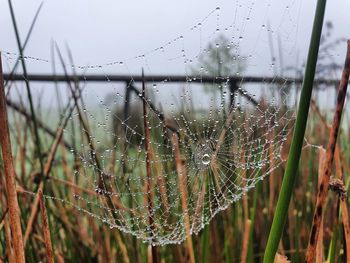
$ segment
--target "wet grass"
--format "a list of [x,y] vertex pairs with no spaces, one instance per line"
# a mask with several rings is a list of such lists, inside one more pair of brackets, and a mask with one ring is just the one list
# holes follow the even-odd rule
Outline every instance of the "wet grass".
[[[199,234],[191,237],[196,262],[237,262],[244,258],[249,262],[260,262],[264,253],[271,223],[273,218],[277,196],[280,190],[283,175],[285,168],[284,164],[264,180],[260,182],[242,198],[217,215]],[[57,262],[97,262],[146,262],[149,255],[148,245],[130,235],[109,227],[101,222],[81,212],[76,208],[57,201],[46,199],[47,216],[54,256]],[[30,231],[25,247],[27,262],[45,261],[47,256],[44,233],[48,233],[38,212],[32,224],[28,224],[30,216],[33,212],[34,196],[24,193],[23,190],[34,191],[38,187],[37,174],[40,169],[35,152],[32,134],[25,118],[9,109],[9,114],[13,121],[11,127],[12,138],[16,138],[14,148],[14,159],[17,175],[17,184],[21,214],[21,221],[23,232]],[[286,226],[283,232],[278,252],[285,255],[294,262],[299,262],[304,258],[309,236],[316,199],[319,161],[319,148],[308,146],[302,151],[300,165],[297,170],[298,178],[292,193],[292,199],[286,217]],[[59,144],[49,176],[45,183],[44,194],[65,199],[69,196],[69,189],[78,186],[73,173],[81,164],[73,159],[70,150]],[[343,262],[345,249],[342,219],[338,220],[338,197],[336,193],[329,192],[325,210],[323,232],[323,254],[336,262]],[[311,144],[324,146],[328,135],[328,127],[321,116],[332,113],[320,111],[315,104],[310,113],[309,124],[305,138]],[[188,262],[189,258],[188,241],[178,245],[160,246],[158,251],[160,259],[166,262]],[[338,142],[340,157],[340,164],[346,184],[348,185],[350,149],[348,145],[350,132],[346,126],[342,128]],[[9,227],[4,191],[2,191],[2,214],[0,238],[1,242],[0,253],[5,261],[9,259],[5,236],[6,232]],[[48,162],[48,155],[53,146],[53,138],[42,131],[41,136],[46,155],[42,157],[44,164]],[[132,150],[129,154],[137,156],[137,150]],[[66,140],[72,143],[71,136],[65,136]],[[281,158],[288,156],[286,148]],[[85,197],[96,192],[84,193]],[[121,203],[128,203],[125,196]],[[77,122],[74,130],[80,130]],[[79,142],[77,133],[75,144]],[[133,173],[141,173],[135,168]],[[288,137],[287,146],[292,138]],[[76,187],[76,191],[85,191]]]

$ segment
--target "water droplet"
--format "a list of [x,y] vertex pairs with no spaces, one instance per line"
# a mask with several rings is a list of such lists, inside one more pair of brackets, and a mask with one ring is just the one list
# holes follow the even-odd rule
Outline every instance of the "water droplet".
[[202,162],[204,165],[208,165],[210,162],[210,158],[209,154],[204,154],[202,157]]

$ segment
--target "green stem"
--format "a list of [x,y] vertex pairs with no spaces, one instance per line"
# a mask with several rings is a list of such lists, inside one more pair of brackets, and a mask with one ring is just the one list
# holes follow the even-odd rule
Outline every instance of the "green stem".
[[264,256],[263,263],[273,263],[282,234],[288,212],[288,208],[297,176],[297,170],[303,143],[307,120],[311,97],[314,78],[319,47],[325,10],[326,4],[326,0],[318,0],[316,10],[311,38],[309,48],[305,73],[299,103],[299,107],[290,150],[279,197],[277,203],[274,217]]
[[207,253],[209,250],[209,227],[208,225],[204,228],[201,242],[202,252],[202,263],[206,263],[209,262],[209,254]]
[[[339,235],[339,225],[338,221],[334,224],[333,229],[333,233],[331,241],[329,245],[328,257],[327,262],[332,263],[336,262],[335,261],[336,252],[337,246],[337,242]],[[338,217],[340,217],[340,213],[338,213]],[[339,212],[339,209],[338,210]]]

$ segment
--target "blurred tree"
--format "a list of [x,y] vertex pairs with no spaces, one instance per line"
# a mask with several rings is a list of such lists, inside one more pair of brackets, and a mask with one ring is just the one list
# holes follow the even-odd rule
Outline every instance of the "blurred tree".
[[[224,35],[221,34],[207,45],[206,47],[200,55],[198,59],[198,65],[200,69],[199,73],[203,75],[216,76],[224,77],[237,74],[237,73],[241,74],[245,70],[246,66],[245,61],[245,57],[240,56],[239,51],[239,46],[231,41]],[[198,68],[193,70],[198,74]]]
[[[198,62],[195,68],[192,68],[192,73],[197,75],[204,76],[209,76],[226,78],[227,76],[242,75],[246,67],[246,58],[239,54],[239,45],[228,39],[225,35],[222,34],[217,36],[214,40],[208,43],[206,47],[201,53],[198,58]],[[204,87],[205,92],[213,93],[213,94],[217,100],[217,94],[218,89],[216,89],[217,85],[213,86],[213,85],[206,84]],[[218,85],[219,90],[222,96],[223,89],[223,85]]]

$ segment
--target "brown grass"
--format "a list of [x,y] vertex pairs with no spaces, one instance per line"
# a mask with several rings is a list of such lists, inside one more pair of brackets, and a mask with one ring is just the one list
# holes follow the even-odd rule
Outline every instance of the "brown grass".
[[317,199],[316,203],[311,231],[306,256],[306,261],[310,263],[314,263],[315,256],[316,246],[319,234],[323,211],[328,191],[331,173],[332,166],[337,139],[340,126],[341,117],[346,96],[347,88],[349,79],[350,67],[350,40],[348,40],[346,57],[343,71],[341,79],[338,90],[338,94],[336,108],[334,115],[333,124],[330,132],[330,136],[326,152],[326,158],[323,165],[323,173],[321,178],[321,182],[318,189]]
[[42,191],[39,191],[38,195],[39,197],[40,208],[42,221],[43,227],[43,233],[45,244],[46,250],[47,262],[52,263],[54,263],[53,252],[51,240],[50,233],[49,223],[47,214],[44,200]]
[[193,247],[192,238],[190,232],[190,220],[187,210],[188,212],[188,204],[187,206],[188,199],[188,195],[186,185],[187,172],[183,164],[183,160],[181,157],[181,155],[178,142],[178,137],[176,133],[172,133],[172,143],[174,147],[175,158],[176,164],[176,168],[179,180],[179,192],[181,199],[181,203],[184,216],[185,226],[187,236],[186,240],[188,253],[189,255],[190,260],[188,260],[192,263],[195,263],[195,259]]
[[25,258],[21,225],[20,216],[20,212],[18,204],[16,186],[16,175],[14,166],[13,162],[11,145],[9,129],[7,116],[6,101],[4,89],[4,83],[2,67],[1,54],[0,52],[0,125],[0,141],[2,152],[2,156],[4,164],[4,169],[6,181],[7,202],[9,210],[11,231],[16,260],[17,263],[25,262]]

